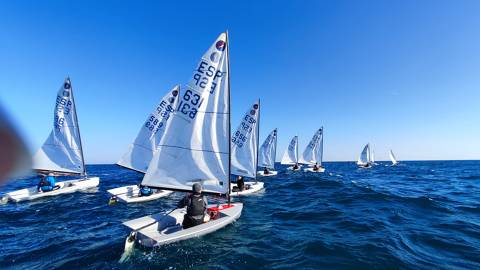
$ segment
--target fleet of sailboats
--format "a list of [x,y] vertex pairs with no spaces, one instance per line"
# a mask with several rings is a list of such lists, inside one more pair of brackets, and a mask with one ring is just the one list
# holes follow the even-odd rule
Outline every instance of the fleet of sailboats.
[[[260,118],[260,99],[250,105],[235,132],[231,134],[229,39],[226,31],[220,35],[202,57],[188,83],[183,86],[177,85],[162,98],[141,127],[135,139],[116,165],[144,174],[141,182],[108,190],[114,200],[128,203],[149,201],[164,197],[174,192],[190,192],[194,183],[201,183],[203,194],[219,198],[225,202],[208,205],[209,221],[190,228],[183,228],[182,224],[187,209],[178,208],[123,222],[131,231],[126,240],[126,252],[136,245],[152,247],[200,236],[219,230],[238,219],[242,215],[243,206],[242,202],[232,202],[231,197],[256,193],[264,188],[264,182],[257,181],[257,177],[276,176],[275,166],[278,132],[276,128],[270,132],[260,147],[259,142]],[[33,157],[35,171],[40,175],[53,174],[57,176],[76,176],[80,178],[58,182],[55,191],[41,192],[37,186],[7,193],[3,199],[16,202],[67,193],[98,186],[100,178],[87,176],[71,80],[67,77],[57,94],[54,115],[54,127],[46,141]],[[300,157],[298,151],[298,135],[292,138],[281,160],[281,165],[290,165],[286,170],[299,171],[303,163],[308,166],[304,172],[320,173],[325,171],[323,164],[323,148],[324,128],[320,127],[315,133]],[[356,164],[362,168],[371,168],[375,163],[374,153],[369,143],[364,146]],[[246,189],[240,190],[231,180],[236,177],[247,178]],[[139,190],[144,187],[155,190],[149,195],[142,195]],[[399,164],[391,149],[389,155],[393,166]]]

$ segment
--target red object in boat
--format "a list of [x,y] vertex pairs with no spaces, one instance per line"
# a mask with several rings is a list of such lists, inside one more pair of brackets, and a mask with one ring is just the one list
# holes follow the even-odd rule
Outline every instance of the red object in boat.
[[228,205],[230,204],[223,204],[225,205],[220,205],[220,207],[212,207],[208,208],[208,211],[214,212],[221,211],[225,209],[227,209],[235,206],[232,204]]

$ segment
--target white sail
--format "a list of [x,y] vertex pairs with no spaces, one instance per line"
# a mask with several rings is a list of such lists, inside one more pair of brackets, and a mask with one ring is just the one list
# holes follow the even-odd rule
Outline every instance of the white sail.
[[321,167],[323,156],[323,127],[316,132],[304,151],[302,156],[301,158],[301,162],[305,164],[317,164]]
[[258,101],[248,109],[236,131],[232,136],[231,141],[231,174],[247,177],[256,178],[257,157],[258,145],[259,118],[260,114],[260,103]]
[[204,55],[196,68],[189,83],[181,91],[177,108],[168,124],[164,135],[156,151],[142,182],[143,185],[167,189],[191,191],[192,184],[198,182],[202,184],[205,192],[227,194],[229,189],[230,119],[228,57],[227,33],[222,33]]
[[391,160],[393,165],[399,164],[398,163],[398,161],[396,159],[392,150],[390,150],[389,155],[389,156]]
[[371,152],[371,158],[370,159],[371,163],[375,163],[375,154],[374,150],[369,151]]
[[285,152],[281,161],[281,164],[288,165],[294,164],[298,163],[298,136],[294,136],[291,141],[288,147]]
[[36,153],[33,158],[33,168],[40,172],[45,172],[52,171],[69,174],[85,174],[84,162],[78,122],[72,88],[70,79],[67,77],[57,94],[54,114],[53,129],[45,142],[42,146]]
[[117,163],[119,165],[134,170],[145,173],[157,147],[165,132],[166,125],[172,113],[176,107],[178,102],[179,86],[175,86],[167,95],[165,95],[145,121],[138,134],[134,142],[129,147],[127,151]]
[[366,165],[370,163],[370,148],[368,143],[363,149],[359,158],[357,162],[358,165]]
[[265,167],[270,169],[274,169],[274,164],[276,156],[277,133],[277,129],[274,129],[268,136],[263,143],[259,150],[258,157],[258,166]]

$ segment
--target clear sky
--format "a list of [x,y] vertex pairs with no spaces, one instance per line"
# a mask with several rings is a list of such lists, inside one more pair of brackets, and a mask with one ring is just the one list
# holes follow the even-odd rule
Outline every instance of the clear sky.
[[387,152],[391,147],[399,159],[480,159],[480,1],[405,0],[379,1],[144,1],[15,1],[0,1],[0,100],[25,136],[33,152],[43,143],[51,129],[56,92],[68,74],[74,87],[85,154],[87,163],[115,163],[133,140],[148,114],[163,95],[177,83],[185,84],[201,56],[221,32],[228,29],[230,34],[232,113],[232,129],[238,125],[240,117],[257,97],[262,101],[261,142],[274,127],[279,128],[278,160],[292,136],[298,135],[302,150],[317,128],[325,126],[325,160],[356,160],[364,144],[371,142],[378,160],[387,158]]

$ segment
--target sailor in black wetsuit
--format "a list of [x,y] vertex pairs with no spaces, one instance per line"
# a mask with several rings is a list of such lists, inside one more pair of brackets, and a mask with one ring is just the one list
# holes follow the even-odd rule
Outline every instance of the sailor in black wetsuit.
[[207,213],[207,207],[208,203],[206,197],[202,195],[202,187],[199,183],[195,183],[192,187],[193,193],[185,196],[178,204],[178,208],[187,207],[187,212],[184,216],[184,219],[182,224],[184,229],[186,229],[204,223],[207,215],[209,217]]

